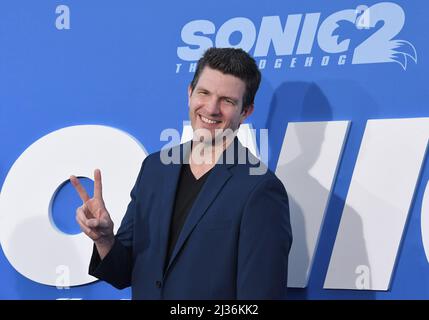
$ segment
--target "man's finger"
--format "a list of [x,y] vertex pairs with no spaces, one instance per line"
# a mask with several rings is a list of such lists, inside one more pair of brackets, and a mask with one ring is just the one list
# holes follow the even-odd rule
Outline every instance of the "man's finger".
[[82,208],[83,213],[87,219],[90,219],[95,217],[94,213],[91,212],[91,211],[86,204],[85,202],[80,208]]
[[99,219],[99,222],[98,227],[101,228],[108,228],[109,226],[110,225],[108,220],[106,219]]
[[95,228],[99,227],[99,219],[93,218],[92,219],[88,219],[86,222],[87,227],[91,228]]
[[91,234],[94,234],[94,230],[89,227],[88,224],[88,220],[85,215],[82,209],[83,208],[78,208],[77,211],[76,216],[76,220],[79,225],[81,229],[81,230],[89,236],[91,236]]
[[95,228],[99,229],[108,228],[109,226],[109,222],[105,219],[92,218],[86,220],[86,225],[91,228]]
[[85,189],[81,184],[77,178],[73,175],[71,176],[70,177],[70,181],[73,186],[79,195],[79,196],[83,202],[84,203],[90,199]]
[[81,222],[86,225],[87,220],[89,219],[85,213],[84,209],[82,208],[84,207],[79,207],[76,212],[76,220],[80,221]]
[[93,240],[95,241],[95,240],[99,239],[101,234],[93,229],[90,228],[85,225],[85,223],[84,223],[78,219],[77,220],[77,221],[82,231],[89,237]]
[[98,169],[97,168],[94,172],[94,197],[99,199],[102,200],[102,188],[101,175],[101,171]]
[[88,227],[86,226],[85,222],[81,220],[81,218],[77,216],[76,219],[76,220],[79,225],[81,229],[84,233],[89,234],[92,230]]

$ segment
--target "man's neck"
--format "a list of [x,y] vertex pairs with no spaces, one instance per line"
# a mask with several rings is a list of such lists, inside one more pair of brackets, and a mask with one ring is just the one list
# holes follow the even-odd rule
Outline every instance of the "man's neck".
[[207,144],[203,142],[193,141],[192,145],[192,149],[189,156],[189,162],[190,168],[195,178],[198,179],[213,168],[223,153],[234,140],[236,135],[230,135],[225,137],[227,139],[222,139],[221,143],[213,143]]

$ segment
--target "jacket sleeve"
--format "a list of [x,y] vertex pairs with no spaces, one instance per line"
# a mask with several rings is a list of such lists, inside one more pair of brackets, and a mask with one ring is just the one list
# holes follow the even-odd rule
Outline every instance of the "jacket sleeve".
[[286,299],[288,257],[292,241],[292,233],[290,223],[289,209],[287,193],[279,179],[274,176],[263,180],[256,186],[250,195],[245,206],[240,227],[239,247],[237,271],[237,299],[251,300],[256,299]]
[[134,227],[134,218],[137,212],[138,194],[140,187],[141,178],[143,174],[145,161],[144,161],[141,168],[136,182],[130,194],[131,200],[128,205],[127,210],[116,235],[114,244],[112,248],[102,261],[94,244],[94,246],[89,268],[89,274],[99,279],[107,282],[119,289],[122,289],[131,285],[131,278],[133,267],[133,259],[132,255]]

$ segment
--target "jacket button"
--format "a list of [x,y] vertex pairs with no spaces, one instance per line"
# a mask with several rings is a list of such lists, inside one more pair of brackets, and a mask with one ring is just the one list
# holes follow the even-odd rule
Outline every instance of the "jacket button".
[[162,282],[160,281],[156,281],[156,286],[157,288],[161,288],[162,286]]

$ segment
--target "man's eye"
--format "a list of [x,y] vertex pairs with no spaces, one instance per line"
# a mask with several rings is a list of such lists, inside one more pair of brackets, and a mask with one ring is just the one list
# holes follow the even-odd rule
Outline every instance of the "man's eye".
[[205,95],[208,93],[206,92],[200,91],[199,94],[201,95]]
[[225,99],[225,101],[226,103],[231,105],[235,105],[234,101],[230,99]]

